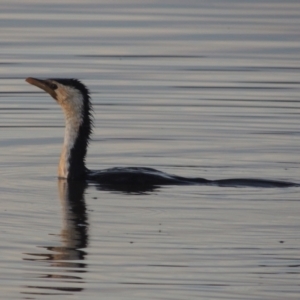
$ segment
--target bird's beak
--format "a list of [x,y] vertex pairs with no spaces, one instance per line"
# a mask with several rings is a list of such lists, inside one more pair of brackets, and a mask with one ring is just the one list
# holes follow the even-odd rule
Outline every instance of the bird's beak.
[[47,80],[43,80],[30,77],[28,77],[27,79],[26,77],[26,82],[27,82],[32,85],[36,86],[41,89],[48,93],[50,95],[56,100],[57,95],[56,94],[55,89],[58,87],[54,84],[53,84]]

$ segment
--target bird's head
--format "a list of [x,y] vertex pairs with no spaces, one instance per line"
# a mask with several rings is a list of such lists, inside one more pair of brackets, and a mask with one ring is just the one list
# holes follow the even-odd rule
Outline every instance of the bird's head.
[[87,107],[89,110],[90,100],[89,92],[85,85],[76,79],[55,79],[57,78],[45,79],[46,80],[29,77],[26,80],[28,83],[34,85],[48,93],[51,96],[59,103],[65,113],[67,117],[75,116],[80,117],[86,112]]

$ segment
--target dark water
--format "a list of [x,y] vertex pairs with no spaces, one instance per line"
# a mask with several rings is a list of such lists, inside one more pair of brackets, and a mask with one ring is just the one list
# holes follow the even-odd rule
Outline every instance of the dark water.
[[290,181],[300,183],[299,159],[300,137],[299,123],[300,61],[300,3],[296,1],[86,1],[24,1],[2,1],[0,5],[0,116],[1,218],[0,299],[291,299],[300,299],[299,188],[226,188],[209,186],[165,187],[143,194],[126,194],[121,192],[98,190],[93,186],[69,186],[55,178],[63,133],[63,116],[55,102],[47,95],[24,82],[25,77],[74,77],[83,80],[92,90],[95,115],[95,129],[87,160],[88,166],[93,169],[120,166],[151,167],[173,174],[211,179],[248,177]]

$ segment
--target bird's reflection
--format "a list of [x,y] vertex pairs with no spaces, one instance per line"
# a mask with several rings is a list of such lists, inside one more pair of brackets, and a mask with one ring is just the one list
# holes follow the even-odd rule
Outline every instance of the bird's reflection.
[[42,279],[43,285],[35,285],[27,286],[27,291],[23,294],[47,294],[51,295],[60,293],[64,295],[68,293],[83,291],[84,281],[80,274],[87,271],[87,266],[84,261],[87,254],[84,249],[88,246],[88,225],[87,214],[84,196],[84,192],[87,184],[83,182],[69,182],[66,180],[58,180],[58,185],[59,197],[61,202],[63,219],[63,225],[60,234],[61,246],[43,246],[39,248],[47,249],[49,253],[26,253],[27,258],[23,259],[39,263],[47,261],[50,267],[44,274],[40,274],[38,278]]
[[[85,259],[87,254],[85,250],[88,246],[89,228],[87,211],[84,197],[84,193],[88,183],[81,181],[69,181],[61,179],[58,182],[58,191],[62,209],[63,223],[61,231],[58,235],[60,238],[60,245],[42,246],[37,247],[42,250],[35,253],[25,253],[26,257],[24,260],[31,261],[36,263],[35,270],[46,265],[45,271],[34,277],[39,284],[26,285],[26,290],[21,294],[30,295],[64,295],[82,291],[85,283],[81,274],[87,272],[87,266]],[[107,191],[125,194],[146,194],[154,192],[160,186],[148,185],[141,186],[119,185],[108,186],[97,184],[92,184],[99,190]]]

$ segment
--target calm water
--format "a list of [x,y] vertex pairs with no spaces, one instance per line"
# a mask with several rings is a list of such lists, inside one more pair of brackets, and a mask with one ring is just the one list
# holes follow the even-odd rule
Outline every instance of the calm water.
[[62,141],[64,121],[60,109],[48,95],[25,83],[25,77],[73,77],[82,79],[92,90],[95,115],[95,129],[87,160],[88,166],[95,169],[117,166],[145,166],[184,176],[197,176],[212,179],[249,177],[300,182],[299,150],[300,146],[300,3],[296,1],[170,1],[110,1],[57,1],[5,0],[0,2],[0,122],[1,212],[0,299],[279,299],[299,299],[300,287],[299,188],[231,188],[196,186],[192,187],[165,187],[143,194],[128,194],[120,192],[99,190],[93,186],[71,186],[56,180],[56,169]]

